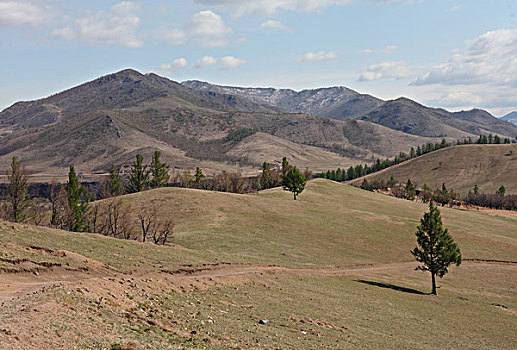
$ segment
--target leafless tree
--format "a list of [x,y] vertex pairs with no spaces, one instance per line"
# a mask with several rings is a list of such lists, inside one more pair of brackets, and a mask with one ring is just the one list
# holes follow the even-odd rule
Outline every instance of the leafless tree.
[[170,220],[166,220],[163,224],[159,224],[155,225],[153,230],[152,237],[155,244],[159,244],[164,245],[167,241],[168,237],[171,233],[172,229],[172,224]]
[[155,228],[153,225],[156,225],[157,216],[156,211],[155,211],[151,209],[144,209],[139,213],[138,218],[141,226],[142,232],[142,242],[145,242],[147,238],[150,231],[152,232]]

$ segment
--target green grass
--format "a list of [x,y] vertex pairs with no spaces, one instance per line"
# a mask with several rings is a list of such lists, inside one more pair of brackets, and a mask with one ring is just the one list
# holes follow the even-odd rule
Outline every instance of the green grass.
[[[309,266],[348,265],[362,263],[387,263],[413,260],[409,252],[415,244],[414,233],[421,217],[427,209],[427,205],[388,197],[329,181],[319,179],[311,181],[297,201],[292,200],[291,194],[279,189],[267,190],[254,195],[239,195],[180,189],[162,189],[134,195],[128,200],[135,209],[141,206],[151,206],[163,216],[172,219],[175,224],[173,242],[195,251],[212,251],[246,261],[293,266]],[[441,208],[445,225],[457,240],[465,258],[515,260],[516,235],[517,219],[502,218],[447,208]]]
[[[163,246],[22,225],[0,223],[0,255],[43,260],[49,258],[66,263],[70,257],[50,256],[25,248],[29,246],[71,251],[125,272],[110,279],[93,279],[72,287],[62,287],[23,301],[28,311],[46,304],[52,305],[48,313],[34,313],[29,317],[46,317],[43,325],[52,323],[52,333],[44,333],[58,345],[66,338],[85,348],[108,348],[112,345],[135,341],[147,348],[184,348],[235,349],[274,348],[294,349],[307,348],[391,348],[416,349],[455,348],[511,349],[516,346],[517,278],[514,264],[482,264],[468,263],[452,269],[439,284],[438,296],[426,295],[430,287],[429,275],[409,268],[380,271],[362,271],[346,276],[297,275],[290,272],[269,272],[246,276],[223,277],[201,283],[194,278],[170,283],[160,270],[177,268],[183,265],[223,262],[272,264],[296,267],[324,267],[413,261],[409,250],[415,246],[414,232],[427,205],[393,198],[322,179],[310,182],[297,201],[292,200],[291,194],[276,188],[251,195],[240,195],[183,189],[167,188],[125,196],[123,200],[132,208],[134,224],[141,207],[147,207],[172,220],[175,228],[170,245]],[[462,251],[464,259],[483,259],[517,261],[517,220],[441,207],[443,219]],[[16,304],[0,310],[0,317],[14,325],[20,305]],[[257,324],[260,319],[270,319],[269,325]],[[104,297],[103,307],[98,307],[99,297]]]

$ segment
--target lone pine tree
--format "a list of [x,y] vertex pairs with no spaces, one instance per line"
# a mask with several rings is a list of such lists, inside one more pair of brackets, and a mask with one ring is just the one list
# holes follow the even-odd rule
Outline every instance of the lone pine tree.
[[418,246],[414,248],[411,252],[418,262],[423,264],[417,267],[417,270],[428,271],[431,273],[432,283],[432,289],[431,294],[436,295],[436,276],[442,278],[448,271],[448,267],[453,263],[459,266],[461,263],[461,252],[448,232],[448,229],[443,227],[440,211],[435,205],[433,201],[430,201],[429,212],[425,213],[417,230],[416,234]]
[[299,169],[295,167],[291,167],[286,173],[282,180],[282,185],[285,191],[293,192],[294,198],[295,201],[297,199],[297,195],[301,193],[304,189],[306,181],[306,179],[304,175],[300,173]]

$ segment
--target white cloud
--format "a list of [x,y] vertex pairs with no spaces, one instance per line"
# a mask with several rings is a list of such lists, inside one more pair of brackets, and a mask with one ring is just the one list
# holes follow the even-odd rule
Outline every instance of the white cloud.
[[167,30],[162,28],[156,31],[156,36],[160,38],[162,40],[173,46],[180,45],[184,44],[186,42],[188,35],[183,31],[179,29]]
[[194,15],[187,26],[190,37],[194,39],[200,47],[217,47],[226,45],[228,42],[227,36],[233,31],[229,28],[228,28],[222,18],[218,15],[211,11],[201,11]]
[[369,49],[364,49],[362,52],[366,54],[380,53],[381,54],[389,54],[393,53],[398,50],[398,46],[392,45],[388,45],[383,49],[379,50]]
[[320,51],[315,53],[313,52],[309,52],[302,56],[300,56],[294,59],[295,62],[300,63],[304,63],[315,62],[324,61],[328,60],[333,59],[337,56],[336,55],[333,51],[328,52]]
[[464,5],[463,4],[459,4],[457,5],[456,5],[450,8],[449,11],[450,12],[455,12],[461,9],[461,7],[462,9]]
[[166,64],[161,64],[158,70],[161,73],[171,75],[177,72],[177,70],[181,69],[186,67],[188,63],[186,59],[184,58],[176,58],[172,63]]
[[160,39],[172,45],[182,45],[190,40],[196,43],[198,46],[210,48],[224,46],[228,44],[228,36],[231,35],[232,31],[225,23],[221,16],[211,11],[200,11],[194,15],[186,25],[181,29],[175,28],[177,29],[168,30],[163,28],[156,31],[156,36]]
[[204,68],[213,65],[217,64],[218,60],[215,58],[211,56],[204,56],[203,58],[199,59],[196,63],[196,68]]
[[442,84],[447,85],[458,85],[491,84],[497,86],[503,85],[517,89],[517,29],[502,29],[487,32],[475,39],[466,41],[467,47],[466,52],[453,54],[451,58],[447,62],[438,65],[414,81],[412,85]]
[[260,28],[264,30],[269,33],[274,32],[282,31],[285,32],[293,32],[293,30],[289,27],[283,24],[279,21],[271,19],[267,21],[260,24]]
[[332,5],[342,5],[351,2],[351,0],[194,0],[195,3],[210,6],[218,6],[235,10],[235,16],[240,17],[246,15],[254,15],[258,14],[263,15],[272,15],[281,10],[288,11],[311,12],[317,11]]
[[93,45],[121,46],[130,47],[141,47],[143,43],[142,39],[138,32],[141,24],[138,14],[141,6],[133,2],[125,1],[112,6],[107,12],[101,11],[94,13],[88,12],[75,20],[74,25],[55,30],[52,34],[55,38],[59,38],[67,40],[84,40]]
[[369,81],[385,79],[396,79],[411,78],[411,71],[407,66],[406,62],[402,61],[389,61],[387,62],[383,62],[371,65],[361,71],[360,75],[357,80],[360,81]]
[[220,59],[220,69],[223,70],[233,70],[246,63],[246,61],[242,59],[237,58],[233,56],[225,56]]
[[49,7],[29,1],[0,1],[0,27],[11,27],[27,25],[36,26],[49,21],[53,17]]

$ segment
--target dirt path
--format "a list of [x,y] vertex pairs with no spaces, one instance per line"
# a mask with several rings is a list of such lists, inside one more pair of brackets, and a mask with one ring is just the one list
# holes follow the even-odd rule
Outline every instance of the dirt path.
[[[136,271],[130,275],[134,278],[148,279],[152,278],[164,280],[168,283],[179,286],[194,282],[219,280],[227,278],[237,279],[269,273],[277,275],[322,276],[367,275],[391,272],[399,272],[407,270],[413,270],[418,264],[414,262],[402,262],[400,263],[363,265],[343,267],[315,268],[293,268],[270,265],[246,265],[220,264],[206,265],[199,267],[183,267],[176,270],[148,271]],[[50,288],[57,286],[64,286],[79,282],[85,282],[89,280],[103,278],[122,278],[130,276],[109,270],[101,271],[57,271],[45,272],[38,276],[33,274],[22,274],[4,273],[0,274],[0,303],[2,304],[11,300],[22,298],[27,295],[41,293]],[[474,260],[464,260],[463,265],[488,265],[501,264],[517,268],[517,262]]]

